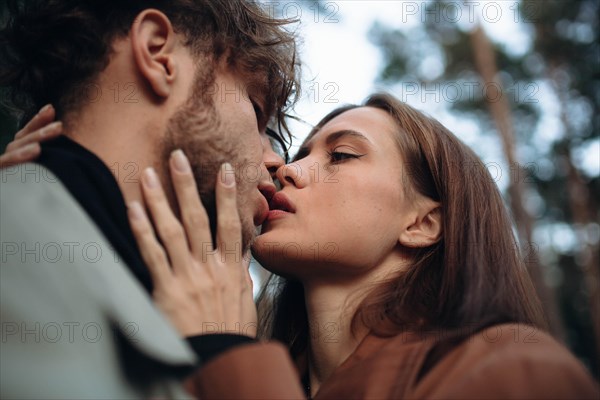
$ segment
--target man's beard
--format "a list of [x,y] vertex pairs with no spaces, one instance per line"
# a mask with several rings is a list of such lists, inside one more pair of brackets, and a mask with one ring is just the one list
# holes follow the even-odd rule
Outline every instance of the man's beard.
[[[209,218],[213,245],[216,245],[217,217],[215,190],[219,172],[222,164],[228,161],[232,166],[243,165],[244,157],[234,140],[224,132],[223,123],[216,110],[213,97],[207,90],[214,81],[214,73],[196,76],[192,93],[185,103],[176,112],[168,122],[163,141],[159,146],[161,165],[156,169],[161,172],[161,177],[165,183],[165,190],[176,215],[180,218],[181,214],[173,188],[169,167],[169,161],[172,151],[182,149],[189,160],[195,179],[202,203],[205,208]],[[239,206],[244,199],[240,199],[241,189],[238,184],[238,211],[241,217],[242,227],[242,250],[245,255],[255,235],[255,229],[252,218],[244,217]]]

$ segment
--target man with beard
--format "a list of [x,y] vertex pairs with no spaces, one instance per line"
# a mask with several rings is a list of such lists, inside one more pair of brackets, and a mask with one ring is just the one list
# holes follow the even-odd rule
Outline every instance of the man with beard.
[[[65,135],[44,144],[38,161],[2,170],[1,191],[2,276],[1,283],[2,352],[0,385],[2,397],[114,398],[185,395],[179,382],[194,366],[201,365],[224,352],[263,355],[252,362],[265,379],[261,395],[277,397],[285,394],[285,386],[268,383],[268,368],[292,368],[276,359],[286,357],[283,348],[259,344],[241,333],[213,332],[183,341],[150,302],[152,283],[129,226],[126,206],[142,199],[138,180],[170,182],[169,165],[185,165],[187,156],[215,232],[214,187],[218,171],[224,180],[235,175],[238,210],[242,226],[242,244],[226,251],[239,255],[248,248],[256,225],[261,224],[268,210],[267,199],[275,190],[263,161],[260,134],[272,116],[280,118],[297,88],[294,38],[280,26],[284,23],[270,18],[256,4],[239,1],[188,0],[152,1],[91,1],[79,3],[63,0],[44,2],[14,2],[7,26],[1,31],[0,83],[10,92],[12,103],[28,120],[42,104],[53,103]],[[177,215],[175,195],[171,189],[166,195]]]

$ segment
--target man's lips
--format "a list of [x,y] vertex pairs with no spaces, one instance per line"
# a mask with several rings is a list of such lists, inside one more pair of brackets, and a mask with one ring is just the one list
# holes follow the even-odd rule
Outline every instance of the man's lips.
[[260,192],[260,204],[258,209],[254,217],[254,225],[257,226],[262,225],[266,219],[268,215],[269,209],[269,203],[271,199],[272,199],[276,192],[276,188],[274,184],[270,181],[266,182],[261,182],[258,187],[258,191]]
[[267,202],[267,199],[262,195],[258,197],[260,198],[260,204],[258,209],[254,217],[254,226],[258,226],[262,225],[267,218],[269,211],[269,206]]

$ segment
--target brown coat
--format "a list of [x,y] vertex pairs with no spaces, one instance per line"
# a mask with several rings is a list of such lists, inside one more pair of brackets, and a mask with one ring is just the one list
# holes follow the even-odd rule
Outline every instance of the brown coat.
[[[505,324],[489,328],[455,344],[449,339],[440,340],[439,334],[414,335],[404,334],[389,338],[382,338],[370,335],[364,339],[353,354],[337,368],[330,378],[323,383],[314,399],[482,399],[563,399],[600,399],[599,386],[578,360],[565,348],[548,335],[529,326]],[[305,397],[299,382],[299,374],[293,365],[285,348],[278,343],[262,343],[235,348],[209,362],[192,379],[201,398],[260,399],[298,399]]]

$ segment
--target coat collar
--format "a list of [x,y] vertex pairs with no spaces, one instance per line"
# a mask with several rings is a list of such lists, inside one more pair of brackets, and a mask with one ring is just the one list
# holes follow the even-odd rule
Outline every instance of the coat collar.
[[390,337],[377,336],[371,332],[362,341],[357,348],[335,371],[320,388],[314,399],[337,398],[403,398],[415,384],[428,353],[437,341],[435,335],[431,333],[424,333],[406,332]]

